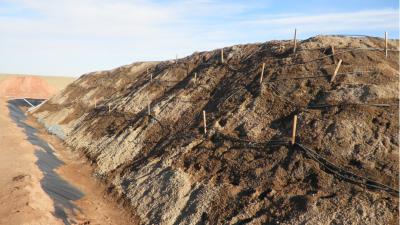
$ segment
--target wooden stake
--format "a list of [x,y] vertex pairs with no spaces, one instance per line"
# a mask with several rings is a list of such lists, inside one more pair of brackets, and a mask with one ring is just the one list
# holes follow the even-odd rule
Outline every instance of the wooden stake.
[[194,79],[194,84],[196,84],[197,80],[197,72],[195,72]]
[[292,137],[291,144],[294,145],[296,140],[295,141],[296,137],[297,121],[297,115],[294,115],[293,121],[292,132]]
[[95,99],[94,102],[95,108],[97,108],[97,99]]
[[176,54],[176,57],[175,64],[177,64],[178,58],[178,54]]
[[334,46],[331,46],[332,56],[332,57],[334,64],[336,64],[335,51]]
[[147,106],[148,112],[149,117],[151,114],[150,102],[149,101]]
[[151,82],[153,81],[153,74],[150,74]]
[[388,43],[387,36],[387,32],[385,32],[385,55],[386,59],[388,55]]
[[221,51],[221,63],[224,63],[224,52],[222,48]]
[[340,59],[334,72],[333,76],[331,78],[330,82],[333,82],[338,72],[342,62],[342,60]]
[[261,75],[260,80],[260,84],[262,84],[264,72],[265,67],[265,63],[263,63],[262,66]]
[[108,105],[108,110],[109,114],[111,111],[111,107],[112,106]]
[[296,37],[297,35],[297,29],[295,29],[294,36],[294,41],[293,39],[294,44],[293,53],[295,54],[296,53],[297,41]]
[[206,116],[206,113],[204,109],[203,112],[203,118],[204,130],[204,134],[208,133],[207,132]]

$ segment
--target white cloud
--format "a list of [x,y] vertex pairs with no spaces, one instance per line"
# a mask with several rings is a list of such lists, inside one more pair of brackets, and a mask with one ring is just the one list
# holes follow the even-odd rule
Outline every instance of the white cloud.
[[282,27],[304,27],[308,31],[312,31],[316,32],[321,31],[332,31],[330,32],[349,30],[363,30],[385,28],[395,29],[398,28],[399,13],[398,10],[392,9],[384,9],[382,10],[371,10],[340,13],[325,13],[314,15],[306,15],[300,14],[277,16],[271,16],[267,18],[258,18],[258,19],[242,21],[242,24],[247,25]]

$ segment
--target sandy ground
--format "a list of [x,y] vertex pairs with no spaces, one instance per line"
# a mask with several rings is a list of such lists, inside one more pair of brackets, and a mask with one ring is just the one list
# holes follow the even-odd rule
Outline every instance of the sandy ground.
[[63,223],[52,215],[54,209],[52,201],[42,189],[40,185],[40,180],[43,175],[35,164],[36,160],[34,153],[34,148],[30,143],[26,141],[23,131],[19,128],[15,124],[8,115],[8,111],[6,99],[2,98],[0,101],[0,151],[1,155],[0,160],[0,224],[61,224]]
[[[35,163],[38,160],[34,154],[35,149],[26,139],[26,137],[22,130],[15,124],[9,116],[6,98],[0,98],[0,151],[1,155],[0,160],[0,224],[30,224],[63,224],[63,222],[54,216],[54,208],[52,200],[44,191],[39,183],[43,175]],[[85,162],[65,148],[59,140],[51,135],[47,135],[31,118],[29,124],[39,129],[39,136],[55,147],[57,154],[66,164],[58,169],[58,171],[61,177],[85,193],[84,197],[74,202],[82,211],[73,219],[78,224],[134,224],[128,213],[121,209],[105,195],[105,188],[97,181],[91,177],[92,168]]]
[[135,219],[131,217],[129,213],[115,202],[105,193],[106,187],[99,181],[92,177],[93,169],[86,160],[84,160],[85,157],[74,152],[63,144],[57,137],[49,134],[31,117],[27,123],[39,130],[39,137],[45,140],[53,146],[57,151],[57,156],[66,164],[57,170],[58,174],[76,187],[84,193],[84,197],[74,202],[82,211],[81,213],[75,216],[74,220],[79,224],[107,224],[111,225],[118,224],[136,224]]

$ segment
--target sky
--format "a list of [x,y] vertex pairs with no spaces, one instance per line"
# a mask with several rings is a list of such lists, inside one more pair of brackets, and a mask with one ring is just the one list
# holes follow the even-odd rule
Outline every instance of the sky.
[[399,38],[399,0],[306,0],[302,1],[288,0],[158,0],[0,0],[0,73],[36,74],[45,75],[79,76],[87,72],[110,69],[138,61],[149,61],[166,60],[189,55],[196,51],[205,51],[232,45],[267,41],[278,39],[292,39],[295,27],[299,38],[304,39],[321,34],[359,34],[383,37],[386,30],[391,38]]

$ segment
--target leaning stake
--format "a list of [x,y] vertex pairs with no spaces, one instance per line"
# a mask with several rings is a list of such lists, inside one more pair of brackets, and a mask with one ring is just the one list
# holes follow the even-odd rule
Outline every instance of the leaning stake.
[[294,115],[293,122],[292,133],[292,137],[291,144],[294,145],[295,143],[296,136],[297,122],[297,115]]
[[208,133],[207,132],[207,128],[205,127],[207,127],[206,120],[206,113],[204,109],[203,111],[203,120],[204,130],[204,134]]
[[336,64],[335,51],[333,44],[331,47],[332,54],[332,58],[335,65]]
[[340,59],[334,72],[333,76],[331,78],[330,82],[333,82],[338,72],[342,62],[342,60]]
[[262,66],[262,68],[260,80],[260,84],[262,84],[264,72],[265,67],[265,63],[263,63]]
[[222,48],[221,51],[221,63],[224,63],[224,52]]
[[293,39],[294,43],[293,53],[296,53],[297,41],[296,37],[297,35],[297,29],[295,29],[294,36],[294,41]]
[[387,36],[387,32],[385,32],[385,55],[386,59],[388,55],[388,45]]

